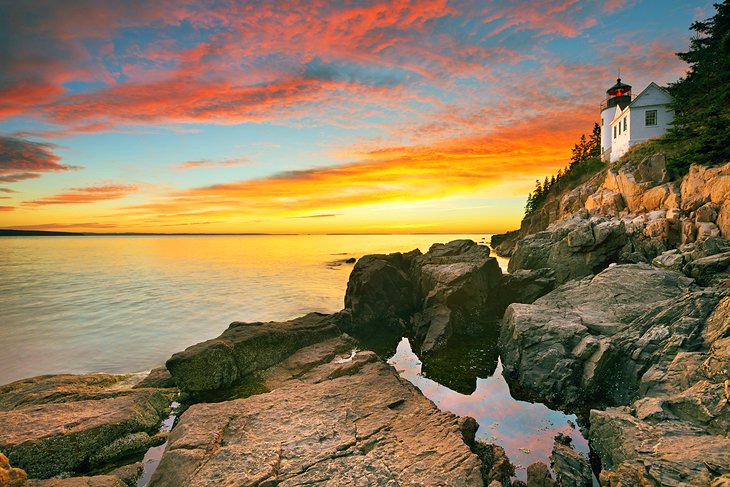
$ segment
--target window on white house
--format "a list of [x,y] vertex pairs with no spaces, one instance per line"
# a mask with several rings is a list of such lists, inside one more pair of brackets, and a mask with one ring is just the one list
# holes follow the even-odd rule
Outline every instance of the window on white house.
[[623,130],[626,131],[627,129],[627,118],[624,118],[623,121]]
[[617,129],[615,125],[613,128],[613,137],[615,140],[617,133]]
[[647,110],[645,113],[645,125],[648,126],[653,126],[657,125],[657,110]]
[[621,122],[619,122],[618,127],[618,134],[620,135],[622,133],[621,128]]

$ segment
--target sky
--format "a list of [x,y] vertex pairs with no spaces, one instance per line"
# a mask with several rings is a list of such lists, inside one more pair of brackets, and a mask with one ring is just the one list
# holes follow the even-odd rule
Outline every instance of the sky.
[[71,0],[0,1],[0,228],[104,232],[220,233],[496,233],[519,227],[527,195],[534,183],[568,164],[571,146],[600,119],[599,105],[618,74],[639,93],[651,80],[663,86],[685,74],[686,65],[673,54],[688,48],[691,22],[712,16],[712,1],[642,0],[307,1]]

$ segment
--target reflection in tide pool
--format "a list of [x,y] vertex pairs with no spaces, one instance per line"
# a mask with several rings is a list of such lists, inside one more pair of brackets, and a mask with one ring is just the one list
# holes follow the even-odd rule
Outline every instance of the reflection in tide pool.
[[511,461],[515,464],[517,478],[526,480],[526,467],[533,462],[540,461],[550,464],[549,457],[551,453],[554,438],[559,432],[571,436],[576,449],[587,456],[589,450],[587,442],[576,426],[576,417],[552,410],[542,404],[519,401],[512,398],[507,384],[502,374],[501,361],[497,366],[495,373],[490,377],[477,379],[476,390],[467,396],[454,391],[422,375],[421,371],[422,363],[412,351],[408,338],[403,338],[389,361],[403,377],[415,385],[440,408],[460,416],[470,416],[475,418],[481,426],[477,432],[477,438],[488,443],[495,443],[503,447]]

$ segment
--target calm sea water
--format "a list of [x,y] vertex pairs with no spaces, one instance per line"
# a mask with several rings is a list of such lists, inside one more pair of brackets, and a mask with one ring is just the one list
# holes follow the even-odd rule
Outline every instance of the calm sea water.
[[[434,242],[445,242],[458,238],[485,239],[484,235],[367,235],[299,236],[10,237],[0,239],[0,385],[34,375],[55,373],[134,372],[148,370],[165,362],[172,354],[198,342],[218,336],[233,321],[286,320],[312,311],[333,312],[342,309],[346,284],[353,265],[342,261],[372,253],[387,253],[418,248],[425,252]],[[553,437],[559,430],[573,435],[580,449],[587,451],[587,443],[567,422],[576,419],[540,405],[513,400],[499,370],[490,378],[479,379],[474,394],[462,395],[420,374],[420,363],[404,339],[392,360],[397,369],[443,409],[477,418],[481,425],[480,437],[503,445],[511,459],[524,465],[536,460],[547,460]],[[506,259],[499,263],[506,270]],[[524,478],[524,469],[517,476]]]
[[425,252],[432,243],[461,238],[482,239],[476,235],[369,235],[317,236],[299,235],[295,236],[11,237],[0,239],[0,384],[35,375],[52,373],[129,372],[144,371],[161,364],[174,353],[198,342],[218,336],[233,321],[264,321],[289,319],[311,311],[334,312],[342,309],[347,280],[353,265],[330,266],[331,262],[372,253],[385,253],[419,248]]

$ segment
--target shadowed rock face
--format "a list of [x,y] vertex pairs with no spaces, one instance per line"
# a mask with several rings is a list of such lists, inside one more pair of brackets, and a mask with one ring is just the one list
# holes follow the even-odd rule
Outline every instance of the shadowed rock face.
[[352,318],[352,329],[368,327],[368,331],[377,327],[379,331],[390,332],[401,335],[407,331],[409,317],[417,311],[420,299],[416,283],[411,277],[410,271],[421,253],[417,250],[405,254],[397,253],[386,255],[367,255],[357,261],[349,278],[345,298],[345,310]]
[[[500,347],[506,377],[514,380],[537,397],[556,405],[574,407],[599,401],[604,404],[626,404],[638,388],[638,378],[658,357],[654,356],[666,348],[672,360],[679,349],[669,345],[679,340],[679,336],[690,337],[713,310],[719,299],[716,293],[691,293],[692,281],[680,273],[654,269],[646,264],[612,266],[595,277],[567,283],[531,304],[513,304],[507,310],[500,336]],[[665,343],[672,330],[678,337]],[[689,326],[690,317],[697,323],[694,327]],[[680,319],[682,313],[687,313],[686,319]]]
[[592,446],[600,456],[603,466],[600,478],[602,485],[726,485],[730,480],[730,440],[724,435],[708,434],[705,430],[690,422],[675,419],[659,405],[648,415],[654,418],[642,419],[644,412],[640,411],[633,412],[631,408],[613,408],[606,411],[592,410],[590,418],[591,424],[590,437]]
[[712,287],[700,288],[681,273],[638,264],[612,266],[596,276],[569,282],[531,304],[513,304],[507,310],[500,336],[500,348],[506,376],[534,399],[569,408],[624,406],[591,411],[589,436],[592,448],[602,463],[601,482],[605,485],[706,485],[730,480],[730,411],[727,388],[730,377],[730,295],[727,290]]
[[144,450],[160,441],[153,437],[161,420],[166,414],[174,392],[170,390],[152,389],[130,389],[134,383],[133,376],[98,374],[77,376],[70,375],[42,376],[16,382],[0,387],[0,451],[6,453],[14,466],[24,469],[30,477],[44,478],[62,473],[104,464],[122,456]]
[[99,475],[90,477],[74,477],[62,479],[49,479],[41,480],[31,479],[21,487],[128,487],[129,484],[126,483],[118,477],[113,475]]
[[494,293],[501,281],[501,272],[495,258],[490,257],[488,248],[467,240],[458,240],[445,244],[434,244],[426,254],[415,251],[405,254],[375,255],[360,259],[351,274],[345,299],[345,310],[339,314],[339,321],[343,329],[355,335],[390,335],[399,338],[404,335],[412,336],[423,354],[434,353],[444,348],[451,336],[479,331],[494,319],[501,302]]
[[271,367],[302,347],[340,334],[338,327],[331,321],[329,316],[316,313],[312,313],[287,322],[251,323],[234,323],[222,334],[217,338],[194,345],[182,352],[176,353],[166,362],[166,366],[172,375],[177,386],[184,391],[193,392],[201,392],[231,387],[256,372]]
[[550,268],[554,272],[557,283],[563,283],[569,280],[584,277],[601,271],[611,263],[619,261],[630,239],[624,222],[607,220],[599,218],[589,219],[579,214],[550,227],[546,230],[523,238],[516,243],[508,268],[510,272],[526,269]]
[[551,465],[556,477],[557,485],[564,487],[592,487],[592,473],[588,459],[583,455],[574,449],[571,444],[572,440],[569,436],[558,434],[555,438],[553,449],[551,455]]
[[510,257],[514,248],[516,242],[520,235],[520,230],[513,230],[515,231],[510,231],[503,234],[496,234],[491,236],[490,243],[490,247],[494,250],[496,254],[502,257]]
[[221,403],[192,405],[182,416],[172,433],[162,461],[151,482],[155,486],[277,485],[283,486],[322,483],[333,485],[483,485],[480,471],[481,463],[464,442],[469,429],[454,415],[440,411],[417,390],[371,352],[341,353],[355,343],[345,335],[299,349],[280,363],[261,373],[265,384],[273,392]]

